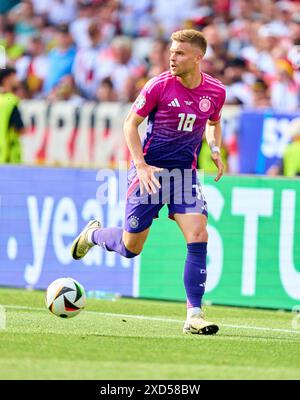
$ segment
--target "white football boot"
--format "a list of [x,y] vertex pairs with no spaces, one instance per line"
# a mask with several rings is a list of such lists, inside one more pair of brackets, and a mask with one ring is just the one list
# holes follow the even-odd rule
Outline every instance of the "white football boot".
[[71,254],[73,258],[73,259],[78,260],[84,257],[88,252],[88,251],[95,245],[88,240],[88,236],[91,232],[89,231],[97,229],[102,227],[99,221],[95,220],[92,220],[88,222],[88,223],[81,232],[75,239],[72,244],[71,249]]
[[190,334],[197,334],[212,335],[217,333],[219,329],[219,327],[215,324],[204,319],[202,314],[200,313],[192,316],[191,318],[187,319],[184,325],[183,329],[183,333]]

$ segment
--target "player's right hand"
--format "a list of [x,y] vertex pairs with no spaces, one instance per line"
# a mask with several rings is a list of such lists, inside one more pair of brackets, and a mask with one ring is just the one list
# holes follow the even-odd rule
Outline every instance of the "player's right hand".
[[211,156],[212,160],[218,169],[218,173],[215,179],[213,179],[217,182],[219,181],[222,176],[224,172],[224,165],[223,163],[219,152],[213,152]]
[[155,194],[157,191],[161,186],[158,180],[155,176],[154,173],[163,171],[163,168],[161,168],[149,165],[145,163],[141,163],[141,164],[136,165],[136,169],[138,178],[139,178],[140,190],[141,195],[142,195],[147,192],[149,194]]

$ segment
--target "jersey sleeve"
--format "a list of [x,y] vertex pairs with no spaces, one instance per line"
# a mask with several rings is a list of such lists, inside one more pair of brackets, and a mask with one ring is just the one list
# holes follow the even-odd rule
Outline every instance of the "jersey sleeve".
[[132,109],[135,113],[143,117],[148,116],[151,111],[157,106],[159,98],[159,84],[157,78],[153,78],[145,84],[139,95],[133,104]]
[[217,104],[217,106],[213,113],[213,114],[210,115],[209,120],[214,121],[219,121],[221,117],[221,114],[222,108],[224,104],[226,96],[226,92],[225,87],[220,94],[219,98],[217,99],[219,100]]

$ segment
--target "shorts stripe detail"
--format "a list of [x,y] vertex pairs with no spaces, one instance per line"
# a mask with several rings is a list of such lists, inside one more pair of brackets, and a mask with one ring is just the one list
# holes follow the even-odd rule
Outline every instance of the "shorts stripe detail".
[[133,180],[128,188],[127,193],[127,198],[129,198],[139,184],[139,179],[137,175]]
[[147,153],[153,138],[153,136],[151,136],[145,146],[143,150],[143,155],[145,156]]
[[197,151],[198,153],[198,149],[200,145],[201,144],[198,144],[195,150],[194,155],[194,159],[192,163],[192,169],[197,169],[197,161],[198,155]]

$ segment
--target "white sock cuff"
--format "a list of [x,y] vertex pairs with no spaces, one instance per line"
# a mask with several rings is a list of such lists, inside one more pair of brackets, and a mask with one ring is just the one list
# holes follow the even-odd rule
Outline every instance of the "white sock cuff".
[[89,229],[87,233],[87,240],[89,244],[94,244],[94,242],[92,240],[92,236],[93,232],[97,229]]
[[199,307],[190,307],[192,308],[187,308],[187,319],[189,319],[193,316],[197,314],[200,314],[201,312],[201,308]]

